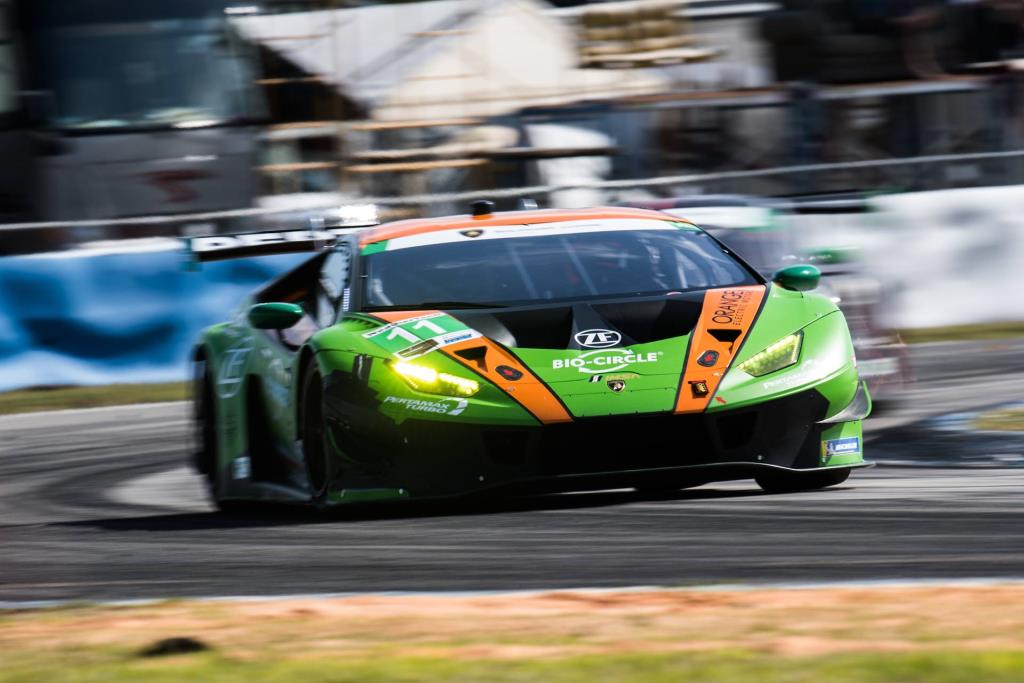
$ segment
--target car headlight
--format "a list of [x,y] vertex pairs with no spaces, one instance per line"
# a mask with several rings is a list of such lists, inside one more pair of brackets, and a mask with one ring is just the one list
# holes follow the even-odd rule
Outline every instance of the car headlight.
[[462,397],[469,397],[475,395],[479,390],[480,386],[477,381],[443,372],[439,372],[432,368],[414,363],[399,361],[388,365],[414,389],[421,392]]
[[798,362],[802,343],[803,332],[796,332],[774,343],[744,362],[735,367],[740,370],[754,377],[760,377],[791,366]]

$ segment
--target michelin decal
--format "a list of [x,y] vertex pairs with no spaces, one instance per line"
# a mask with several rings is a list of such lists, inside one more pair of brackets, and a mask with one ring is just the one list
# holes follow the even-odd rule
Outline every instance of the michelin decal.
[[832,457],[858,454],[861,452],[860,438],[856,437],[848,437],[844,438],[827,440],[822,442],[821,455],[821,460],[822,464],[827,464]]

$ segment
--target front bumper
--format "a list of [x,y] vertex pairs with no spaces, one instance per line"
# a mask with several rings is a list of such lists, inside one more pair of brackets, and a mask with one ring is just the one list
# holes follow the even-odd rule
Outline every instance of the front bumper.
[[[819,424],[826,416],[829,402],[814,389],[733,411],[677,415],[671,414],[579,419],[571,423],[526,427],[505,427],[410,420],[375,431],[355,460],[365,465],[361,482],[349,480],[343,486],[380,486],[405,489],[413,498],[458,495],[498,487],[523,487],[542,490],[574,490],[641,485],[663,481],[666,476],[678,478],[681,484],[752,477],[759,468],[809,470],[821,467],[823,434],[837,425]],[[348,440],[347,456],[354,455],[355,440]],[[372,440],[372,453],[366,449]]]

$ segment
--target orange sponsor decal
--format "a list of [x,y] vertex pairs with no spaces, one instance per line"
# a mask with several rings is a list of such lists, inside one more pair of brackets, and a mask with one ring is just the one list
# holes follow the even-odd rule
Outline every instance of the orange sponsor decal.
[[675,412],[680,413],[704,412],[727,369],[754,322],[766,291],[763,285],[752,286],[708,290],[705,295],[701,316],[691,336],[690,346],[677,401]]
[[450,344],[439,350],[445,354],[489,380],[506,393],[543,423],[571,422],[572,418],[564,406],[545,384],[514,356],[500,346],[483,337]]
[[[514,356],[498,345],[483,336],[448,345],[438,350],[484,377],[496,385],[543,423],[572,422],[572,417],[548,387]],[[413,311],[388,311],[372,312],[373,316],[391,323],[398,323],[417,318],[435,315],[442,312],[433,310]]]

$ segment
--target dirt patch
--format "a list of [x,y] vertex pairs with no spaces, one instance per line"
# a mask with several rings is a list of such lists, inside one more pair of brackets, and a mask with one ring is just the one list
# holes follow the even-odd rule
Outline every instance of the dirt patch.
[[386,596],[234,602],[182,602],[136,607],[86,607],[36,612],[7,613],[0,621],[0,656],[28,648],[37,651],[106,647],[132,652],[164,638],[192,637],[227,656],[244,658],[270,654],[287,657],[389,654],[499,660],[553,658],[579,655],[703,651],[739,648],[785,656],[816,656],[834,653],[879,652],[1019,650],[1024,647],[1024,584],[975,587],[868,588],[725,591],[561,592],[456,597]]

